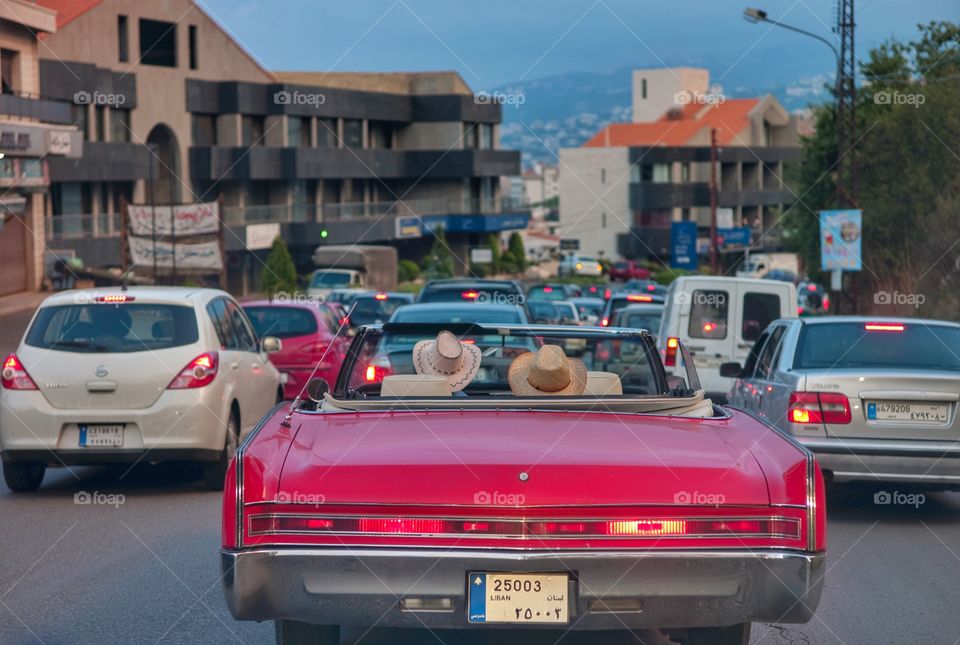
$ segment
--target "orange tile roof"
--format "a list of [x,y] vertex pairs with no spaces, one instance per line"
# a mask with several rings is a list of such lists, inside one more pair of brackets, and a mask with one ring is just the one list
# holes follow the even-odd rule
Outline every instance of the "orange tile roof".
[[36,4],[57,12],[57,25],[58,29],[62,27],[83,14],[101,4],[104,0],[36,0]]
[[666,113],[658,121],[634,123],[618,123],[607,125],[582,146],[589,147],[667,146],[687,145],[703,128],[717,128],[719,145],[735,144],[738,138],[750,123],[749,113],[759,104],[760,98],[743,99],[729,99],[717,105],[687,104],[680,108]]

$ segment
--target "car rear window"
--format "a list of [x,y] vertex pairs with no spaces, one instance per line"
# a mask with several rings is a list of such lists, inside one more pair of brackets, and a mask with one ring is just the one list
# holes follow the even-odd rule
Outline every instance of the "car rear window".
[[533,287],[529,293],[530,299],[551,300],[559,301],[566,299],[566,294],[563,288],[559,288],[548,286]]
[[619,317],[616,326],[637,329],[645,329],[656,334],[660,326],[661,314],[655,313],[627,313]]
[[312,276],[310,287],[345,287],[350,285],[351,277],[351,273],[331,271],[329,272],[317,272]]
[[453,302],[474,301],[489,304],[523,304],[524,298],[515,290],[484,287],[458,286],[459,287],[428,288],[421,292],[418,302],[428,303],[435,302]]
[[392,298],[388,297],[383,299],[371,298],[361,298],[356,300],[352,306],[352,310],[350,314],[350,319],[353,325],[362,325],[388,321],[394,312],[403,305],[409,304],[409,300],[400,298]]
[[729,297],[727,291],[717,290],[695,290],[690,294],[691,310],[688,333],[691,338],[714,339],[723,339],[727,337],[728,315],[728,305]]
[[128,304],[81,304],[44,307],[40,309],[26,337],[26,344],[35,347],[64,351],[122,353],[157,350],[187,345],[198,342],[199,334],[194,309],[188,306],[165,304],[132,303]]
[[314,314],[302,308],[287,307],[251,306],[244,308],[259,338],[270,336],[286,338],[315,334],[319,329]]
[[892,369],[960,371],[960,360],[954,348],[960,347],[960,328],[916,323],[873,325],[888,329],[880,331],[867,330],[868,323],[860,322],[806,324],[799,338],[794,364],[795,369],[875,368]]
[[497,307],[471,306],[457,308],[449,307],[440,312],[432,308],[428,310],[418,310],[414,304],[410,309],[402,308],[397,310],[392,322],[416,323],[461,323],[508,324],[520,324],[522,321],[518,312],[506,310]]

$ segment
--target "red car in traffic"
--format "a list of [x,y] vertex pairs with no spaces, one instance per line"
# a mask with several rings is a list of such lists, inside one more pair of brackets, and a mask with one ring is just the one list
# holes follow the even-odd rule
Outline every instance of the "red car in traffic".
[[650,270],[631,260],[623,260],[612,263],[609,273],[610,279],[614,281],[625,281],[633,279],[648,279],[651,275]]
[[[751,622],[808,622],[819,602],[825,566],[824,480],[812,454],[788,435],[742,410],[712,405],[701,390],[688,352],[688,388],[671,390],[653,340],[646,331],[554,326],[389,323],[359,329],[333,390],[297,406],[279,405],[241,446],[227,476],[223,501],[221,562],[226,600],[235,619],[276,622],[277,643],[338,643],[340,625],[487,630],[506,627],[589,630],[658,630],[689,645],[748,643]],[[444,330],[457,337],[464,352],[440,348]],[[472,360],[472,375],[465,386],[457,371]],[[389,365],[388,376],[371,376],[370,365]],[[427,364],[444,377],[423,376]]]
[[322,379],[331,387],[335,381],[350,341],[344,319],[337,313],[339,308],[322,303],[302,302],[284,302],[261,300],[246,302],[242,305],[259,337],[272,336],[282,339],[282,349],[270,355],[270,360],[285,379],[283,387],[285,399],[294,400],[312,375]]

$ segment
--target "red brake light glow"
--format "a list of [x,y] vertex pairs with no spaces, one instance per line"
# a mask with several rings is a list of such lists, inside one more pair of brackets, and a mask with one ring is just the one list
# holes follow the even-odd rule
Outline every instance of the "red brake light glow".
[[898,332],[903,332],[905,328],[904,324],[884,323],[868,323],[864,325],[866,331],[875,331]]
[[553,288],[548,286],[547,287],[543,287],[542,292],[545,293],[551,293],[553,292]]
[[798,424],[829,424],[844,425],[852,422],[852,414],[848,398],[844,394],[833,392],[793,392],[790,397],[788,409],[788,418],[790,422]]
[[469,300],[473,300],[477,299],[478,295],[479,295],[477,291],[466,291],[461,293],[462,299]]
[[656,286],[652,284],[648,284],[647,287],[647,291],[652,292],[653,292],[656,290]]
[[601,319],[601,326],[605,326],[603,327],[609,326],[609,319],[605,317]]
[[387,300],[388,296],[384,293],[378,293],[375,295],[375,299],[381,301]]
[[116,294],[114,295],[103,295],[95,297],[95,302],[113,304],[131,302],[135,301],[135,297],[122,294]]
[[627,296],[627,300],[631,302],[643,302],[648,303],[652,302],[652,297],[647,295],[639,295],[633,294]]
[[817,286],[816,285],[811,283],[807,285],[807,290],[811,292],[815,292],[817,290]]
[[4,361],[0,375],[0,382],[3,388],[13,390],[37,390],[38,388],[21,363],[15,354],[10,354]]
[[710,333],[716,330],[716,325],[717,324],[708,322],[703,324],[703,331],[707,333]]
[[668,337],[666,344],[666,350],[664,358],[664,365],[668,367],[676,366],[676,356],[679,345],[679,339],[676,337]]
[[218,373],[219,359],[217,351],[199,355],[184,367],[168,386],[168,389],[191,389],[204,387],[212,383]]

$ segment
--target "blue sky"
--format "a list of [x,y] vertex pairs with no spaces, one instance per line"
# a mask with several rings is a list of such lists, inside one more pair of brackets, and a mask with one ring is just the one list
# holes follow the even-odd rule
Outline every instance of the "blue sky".
[[[832,55],[824,45],[786,31],[748,23],[739,15],[744,6],[759,6],[772,17],[830,38],[834,0],[548,0],[486,0],[471,3],[451,0],[202,0],[201,4],[268,68],[277,70],[402,71],[456,69],[474,89],[484,89],[519,80],[529,80],[571,71],[608,71],[629,65],[645,66],[685,64],[703,65],[720,60],[732,67],[764,60],[768,65],[801,66],[805,73],[833,70]],[[936,19],[960,20],[960,3],[956,0],[858,0],[857,50],[859,57],[891,35],[908,39],[916,33],[915,24]]]

